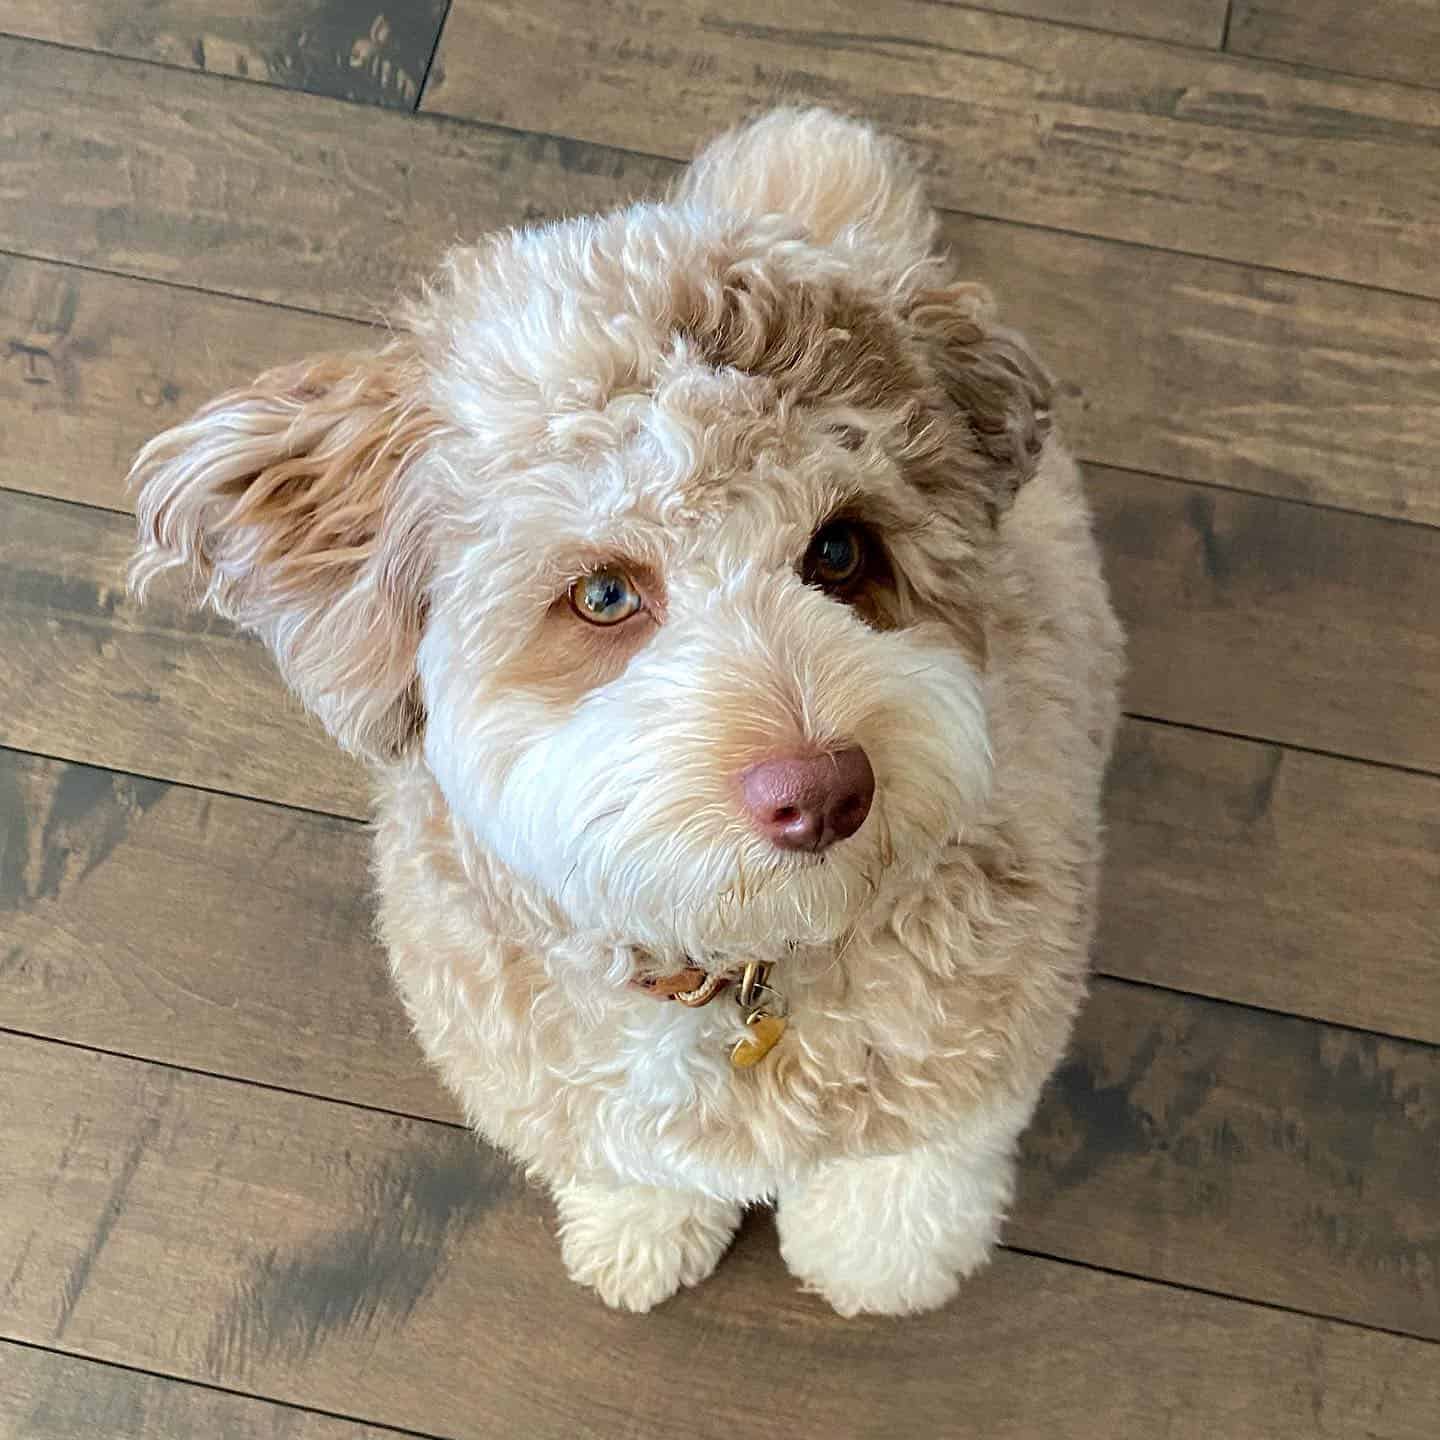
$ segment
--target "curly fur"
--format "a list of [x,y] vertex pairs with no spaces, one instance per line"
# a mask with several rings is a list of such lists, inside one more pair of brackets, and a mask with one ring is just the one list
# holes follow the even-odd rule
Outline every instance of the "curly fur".
[[[151,443],[139,458],[139,585],[172,566],[188,573],[200,599],[265,638],[290,684],[342,743],[374,759],[379,803],[375,856],[382,936],[419,1039],[482,1133],[556,1188],[570,1272],[613,1304],[644,1310],[714,1267],[745,1203],[778,1200],[783,1254],[795,1274],[843,1311],[909,1311],[942,1303],[992,1247],[1011,1192],[1014,1143],[1063,1048],[1084,989],[1099,853],[1099,787],[1115,724],[1120,653],[1077,472],[1050,431],[1046,370],[932,248],[936,224],[903,157],[866,127],[822,111],[776,112],[713,143],[664,202],[504,235],[452,253],[380,352],[276,370]],[[758,759],[860,744],[870,756],[878,791],[866,825],[820,857],[777,851],[743,816],[735,778]],[[764,1064],[740,1073],[726,1062],[744,1016],[724,999],[696,1011],[654,1000],[629,982],[697,962],[724,971],[753,958],[770,961],[793,1010],[789,1033]],[[841,599],[803,583],[798,563],[817,528],[839,515],[868,525],[880,549],[862,587]],[[610,631],[584,625],[564,601],[569,585],[599,563],[624,563],[645,595],[645,612]]]

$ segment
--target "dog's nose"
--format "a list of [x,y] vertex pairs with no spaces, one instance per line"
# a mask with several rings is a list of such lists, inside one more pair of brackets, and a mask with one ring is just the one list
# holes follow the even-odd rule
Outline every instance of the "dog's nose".
[[853,746],[831,753],[807,758],[774,758],[752,766],[740,776],[740,788],[745,805],[760,832],[782,849],[818,852],[858,831],[869,813],[875,792],[875,777],[864,749]]

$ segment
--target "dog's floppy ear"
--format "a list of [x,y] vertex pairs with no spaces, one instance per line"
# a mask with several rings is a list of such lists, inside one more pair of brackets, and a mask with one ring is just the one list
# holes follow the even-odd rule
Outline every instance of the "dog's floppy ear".
[[747,215],[782,214],[801,223],[815,244],[846,249],[865,261],[871,279],[896,282],[930,257],[937,224],[917,177],[898,144],[867,125],[822,108],[776,110],[718,137],[703,149],[679,183],[676,198]]
[[995,518],[1009,506],[1021,485],[1033,475],[1051,427],[1052,378],[1020,334],[993,322],[993,300],[983,286],[965,283],[919,292],[909,304],[908,320],[950,402],[956,407],[978,451],[989,463],[987,506]]
[[415,462],[441,426],[422,398],[421,367],[412,342],[400,338],[375,353],[325,357],[268,372],[244,389],[222,396],[142,449],[130,474],[137,499],[139,547],[131,569],[131,585],[140,596],[154,576],[177,566],[187,571],[197,599],[265,639],[290,687],[349,751],[373,757],[393,757],[416,735],[423,720],[416,695],[415,656],[423,621],[429,564],[428,516],[419,488],[406,482]]

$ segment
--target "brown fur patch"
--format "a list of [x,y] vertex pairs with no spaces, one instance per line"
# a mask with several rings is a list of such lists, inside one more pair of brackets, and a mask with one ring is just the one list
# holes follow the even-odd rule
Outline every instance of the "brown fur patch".
[[859,409],[889,409],[914,402],[925,385],[904,347],[898,326],[879,306],[844,287],[785,282],[766,273],[759,265],[739,263],[727,269],[718,287],[682,287],[677,294],[676,329],[696,346],[698,357],[712,367],[733,369],[770,380],[780,397],[807,404],[841,404]]
[[377,353],[327,356],[265,373],[248,388],[223,396],[145,448],[133,471],[142,544],[133,575],[139,588],[165,567],[183,566],[216,609],[267,639],[288,682],[348,749],[393,756],[415,737],[423,721],[414,675],[414,657],[424,622],[429,560],[426,507],[422,496],[402,483],[410,464],[443,425],[421,400],[421,364],[410,341],[396,340]]
[[590,691],[618,677],[629,662],[654,634],[659,620],[649,608],[614,626],[596,626],[575,615],[567,596],[560,596],[549,608],[530,642],[495,672],[492,683],[497,690],[520,690],[559,704],[576,704]]
[[[256,380],[255,393],[301,404],[282,447],[296,451],[216,485],[215,498],[232,502],[224,518],[226,528],[254,530],[254,558],[276,596],[303,595],[316,584],[340,586],[353,582],[365,565],[375,563],[395,483],[406,463],[439,428],[436,419],[418,404],[419,367],[408,347],[397,344],[376,357],[330,356],[269,372]],[[399,553],[382,566],[381,580],[388,596],[402,611],[413,609],[413,589],[398,564]]]
[[1049,431],[1053,380],[1018,334],[991,324],[978,313],[989,300],[975,286],[963,284],[919,294],[907,317],[924,345],[946,394],[964,418],[981,456],[989,461],[987,506],[993,518],[1009,506],[1020,486],[1033,475]]

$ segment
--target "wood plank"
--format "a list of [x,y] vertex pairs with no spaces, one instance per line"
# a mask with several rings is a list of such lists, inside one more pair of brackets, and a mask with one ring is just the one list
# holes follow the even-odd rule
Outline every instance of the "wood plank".
[[287,696],[264,649],[223,621],[177,604],[176,591],[162,586],[143,608],[125,595],[125,575],[133,545],[133,527],[122,515],[0,492],[0,696],[0,742],[151,776],[251,794],[311,808],[361,815],[367,805],[364,775]]
[[1434,0],[1332,0],[1235,0],[1226,48],[1233,53],[1311,65],[1362,76],[1428,86],[1440,84],[1440,5]]
[[1440,610],[1440,535],[1435,530],[1094,468],[1089,473],[1107,572],[1118,611],[1129,632],[1126,704],[1135,713],[1393,764],[1440,771],[1440,639],[1432,620]]
[[[0,149],[0,188],[16,203],[0,209],[0,244],[367,319],[427,271],[451,240],[535,215],[600,206],[660,185],[678,168],[581,145],[480,132],[368,110],[344,110],[312,97],[210,86],[193,76],[114,65],[90,74],[91,57],[27,49],[35,63],[11,65],[15,146]],[[1065,379],[1060,416],[1087,459],[1440,524],[1432,458],[1440,444],[1439,305],[1108,242],[950,216],[944,237],[972,272],[997,288],[1006,307]],[[110,504],[133,438],[172,418],[210,385],[351,337],[302,318],[16,259],[0,269],[0,317],[11,329],[8,359],[0,358],[0,422],[22,426],[47,463],[26,465],[27,446],[7,447],[3,483]],[[107,445],[102,414],[119,427]],[[76,459],[59,462],[73,434]]]
[[428,1071],[393,994],[384,956],[374,939],[368,833],[356,823],[200,792],[162,782],[0,750],[0,1010],[5,1024],[39,1035],[460,1124],[461,1112]]
[[965,269],[995,289],[1007,319],[1027,334],[1061,379],[1058,417],[1069,442],[1086,460],[1440,525],[1440,487],[1435,484],[1435,455],[1440,452],[1440,374],[1440,307],[1433,302],[1106,242],[947,215],[943,238]]
[[[447,1120],[458,1114],[420,1066],[389,1003],[382,958],[370,938],[366,836],[353,824],[0,750],[0,816],[5,834],[0,890],[10,956],[0,969],[10,1023],[34,1033]],[[1123,725],[1107,796],[1108,851],[1095,964],[1102,973],[1440,1044],[1440,945],[1433,923],[1433,900],[1440,877],[1440,781],[1241,741],[1129,720]]]
[[1440,1050],[1146,988],[1098,982],[1078,1025],[1069,1057],[1056,1074],[1023,1144],[1020,1193],[1007,1237],[1013,1244],[1140,1274],[1440,1339]]
[[319,94],[413,110],[444,19],[446,0],[408,0],[400,5],[383,6],[380,0],[149,0],[139,8],[130,0],[4,0],[0,5],[0,32],[267,83]]
[[[1129,708],[1141,715],[1432,771],[1440,770],[1440,735],[1428,721],[1440,696],[1440,643],[1425,619],[1436,611],[1440,538],[1433,530],[1116,472],[1092,474],[1100,534],[1117,606],[1130,631]],[[125,517],[0,491],[0,691],[29,698],[0,718],[0,743],[166,779],[348,814],[363,806],[363,779],[289,700],[260,648],[220,621],[183,609],[175,586],[161,587],[145,608],[122,593],[133,536]]]
[[765,0],[737,0],[717,14],[702,0],[680,0],[663,8],[554,0],[543,6],[492,0],[458,7],[444,33],[421,109],[685,158],[707,134],[775,101],[820,101],[865,114],[919,146],[936,201],[975,213],[1433,296],[1440,293],[1433,257],[1440,238],[1440,166],[1428,163],[1440,139],[1440,98],[1428,92],[1304,73],[1235,58],[915,0],[896,0],[878,10],[864,0],[797,0],[780,11]]
[[224,85],[186,72],[0,37],[0,250],[67,261],[370,320],[390,304],[398,282],[410,285],[433,269],[441,249],[460,237],[474,239],[492,228],[603,208],[663,185],[677,167],[670,161],[621,154],[571,141],[511,135],[433,118],[418,119],[375,107],[356,107],[277,88]]
[[[1440,304],[1073,237],[950,216],[943,236],[966,269],[997,289],[1008,315],[1063,374],[1058,415],[1069,442],[1089,460],[1440,525],[1440,488],[1433,483],[1434,456],[1440,449],[1440,357],[1431,337],[1440,331]],[[120,482],[138,445],[215,394],[282,360],[365,344],[373,332],[363,325],[54,264],[0,256],[0,325],[11,335],[8,363],[0,363],[0,432],[13,439],[0,452],[0,485],[119,509],[127,505]]]
[[1266,745],[1131,721],[1122,725],[1106,796],[1107,844],[1095,962],[1102,972],[1440,1044],[1440,939],[1433,908],[1440,885],[1440,781]]
[[[1225,0],[959,0],[970,7],[1084,26],[1113,33],[1128,34],[1196,46],[1217,47],[1224,27]],[[473,0],[456,0],[456,7],[468,6]]]
[[[1116,973],[1397,1033],[1435,1039],[1437,952],[1428,914],[1435,878],[1435,788],[1427,781],[1279,750],[1131,727],[1119,752],[1109,801],[1115,855],[1101,938],[1103,967]],[[1133,634],[1132,701],[1184,718],[1306,729],[1340,718],[1367,737],[1414,738],[1404,721],[1425,706],[1391,701],[1427,683],[1423,641],[1406,635],[1425,613],[1431,551],[1406,548],[1425,532],[1203,491],[1108,475],[1097,488],[1111,574]],[[163,594],[139,610],[120,594],[130,529],[121,518],[14,496],[0,499],[0,563],[6,604],[0,608],[0,692],[26,699],[0,711],[0,741],[153,776],[359,816],[366,807],[364,779],[287,700],[266,656],[223,624],[184,612]],[[1204,568],[1209,551],[1186,506],[1195,501],[1210,518],[1219,582]],[[1314,633],[1315,613],[1347,628],[1332,644]],[[1364,531],[1360,541],[1335,538],[1338,521]],[[1286,696],[1307,693],[1307,713],[1298,717]],[[1266,965],[1235,964],[1261,944]],[[1268,555],[1271,542],[1290,558],[1282,569]],[[1254,517],[1258,505],[1283,513]]]
[[16,1440],[179,1440],[183,1437],[207,1437],[211,1440],[383,1440],[403,1433],[347,1422],[253,1398],[238,1396],[58,1353],[0,1342],[0,1434]]
[[[733,1436],[758,1412],[787,1410],[809,1435],[892,1436],[898,1382],[912,1433],[998,1437],[1154,1435],[1189,1437],[1428,1436],[1440,1391],[1431,1345],[1007,1253],[946,1312],[901,1323],[837,1320],[782,1273],[768,1222],[752,1222],[714,1279],[642,1322],[609,1313],[564,1280],[545,1202],[459,1132],[12,1037],[0,1045],[0,1107],[12,1142],[0,1150],[10,1223],[0,1235],[0,1324],[11,1336],[144,1366],[435,1434],[520,1433],[539,1437]],[[646,1364],[628,1365],[642,1324]],[[934,1364],[936,1354],[964,1355],[961,1367]],[[708,1363],[689,1364],[701,1343]]]
[[371,333],[367,326],[56,265],[0,256],[0,333],[9,336],[8,359],[0,367],[0,486],[122,510],[131,508],[122,486],[135,452],[151,435],[185,418],[220,390],[244,383],[279,361],[318,351],[363,345]]
[[[1045,1252],[1425,1334],[1440,1330],[1440,1220],[1432,1201],[1440,1169],[1440,1050],[1100,978],[1029,1142],[1015,1240]],[[458,1109],[423,1069],[369,932],[365,834],[357,827],[18,756],[0,756],[0,814],[12,838],[0,866],[8,951],[0,966],[6,1024],[33,1034],[456,1123]],[[1173,984],[1206,938],[1168,958]],[[1317,964],[1354,969],[1358,957],[1319,954]]]

